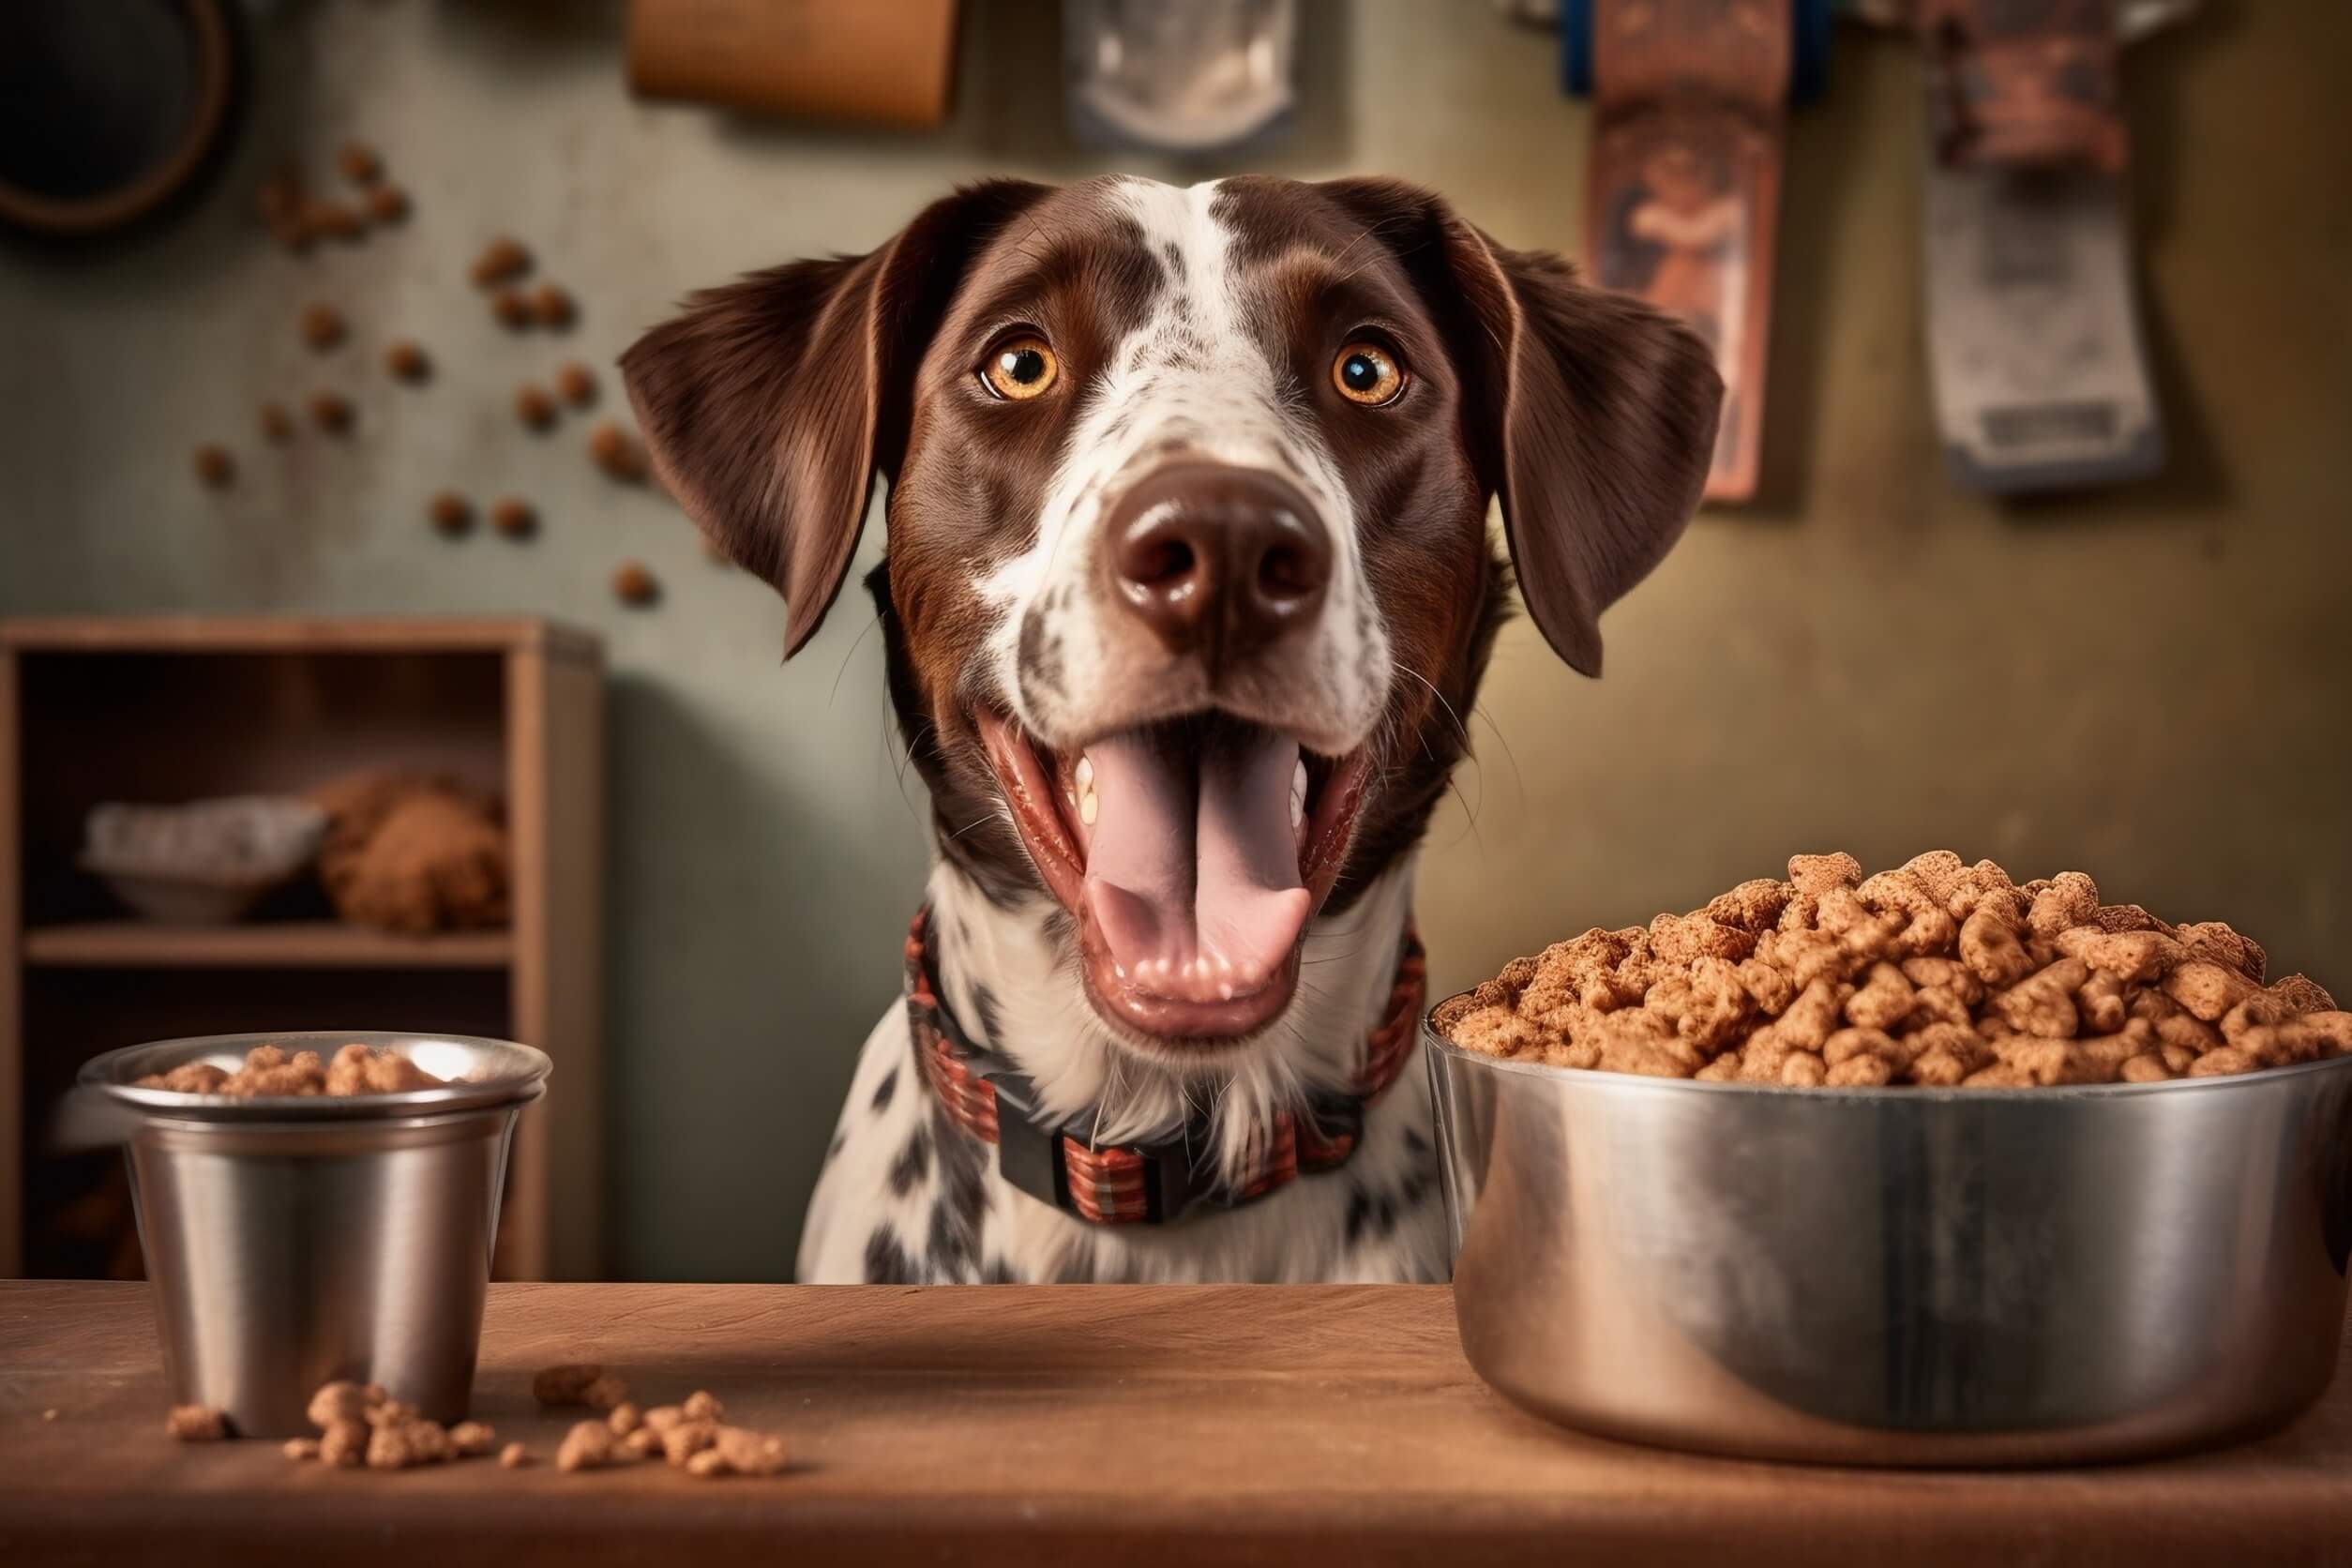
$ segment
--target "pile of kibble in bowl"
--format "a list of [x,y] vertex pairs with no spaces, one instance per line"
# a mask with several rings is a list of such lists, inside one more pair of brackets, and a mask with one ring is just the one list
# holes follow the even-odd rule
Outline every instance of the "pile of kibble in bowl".
[[2263,948],[2222,922],[2172,926],[2135,905],[2103,905],[2092,878],[2076,870],[2016,884],[2000,866],[1937,851],[1865,879],[1854,857],[1841,853],[1792,857],[1787,881],[1751,880],[1684,915],[1661,914],[1646,927],[1592,930],[1507,965],[1500,976],[1438,1007],[1434,1026],[1457,1046],[1507,1059],[1662,1077],[1788,1086],[2013,1087],[2150,1081],[2236,1074],[2352,1053],[2352,1014],[2300,973],[2268,982]]
[[448,1081],[428,1073],[399,1052],[351,1043],[340,1048],[330,1061],[323,1061],[317,1052],[304,1048],[290,1055],[275,1045],[254,1046],[234,1073],[204,1062],[193,1062],[134,1080],[134,1087],[234,1098],[334,1096],[394,1093],[446,1086]]

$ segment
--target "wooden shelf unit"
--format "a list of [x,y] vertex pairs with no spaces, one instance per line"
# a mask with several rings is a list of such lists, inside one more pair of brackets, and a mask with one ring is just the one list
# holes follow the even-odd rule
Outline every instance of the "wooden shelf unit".
[[[364,619],[175,616],[0,621],[0,1274],[81,1272],[73,1244],[48,1244],[35,1226],[60,1207],[118,1200],[119,1159],[51,1157],[39,1145],[50,1106],[88,1055],[139,1039],[247,1031],[388,1028],[500,1035],[540,1046],[556,1062],[550,1094],[526,1113],[517,1136],[494,1266],[500,1278],[593,1278],[601,1274],[601,1008],[602,665],[595,638],[535,619]],[[275,897],[248,922],[218,927],[168,926],[133,918],[73,864],[86,810],[100,800],[171,802],[229,793],[297,792],[354,769],[380,764],[447,772],[505,801],[514,867],[510,928],[410,937],[339,923],[313,886]]]
[[27,967],[246,968],[505,968],[512,963],[514,946],[510,930],[467,931],[412,937],[382,932],[329,919],[262,922],[223,927],[178,927],[125,919],[66,923],[26,929],[22,943]]

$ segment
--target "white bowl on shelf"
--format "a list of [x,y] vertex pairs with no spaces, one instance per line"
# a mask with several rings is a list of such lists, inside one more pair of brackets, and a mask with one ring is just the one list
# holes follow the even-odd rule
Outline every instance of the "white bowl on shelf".
[[85,842],[78,864],[101,879],[121,901],[143,918],[172,924],[225,924],[238,919],[264,896],[313,863],[327,827],[326,813],[305,799],[276,796],[234,796],[171,806],[104,803],[93,808],[85,822]]

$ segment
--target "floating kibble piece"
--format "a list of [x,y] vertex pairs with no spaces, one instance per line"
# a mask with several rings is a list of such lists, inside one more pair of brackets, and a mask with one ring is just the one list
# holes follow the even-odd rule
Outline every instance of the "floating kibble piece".
[[490,515],[492,525],[502,535],[514,539],[527,538],[537,530],[537,517],[535,508],[526,501],[517,497],[505,497],[494,503]]
[[466,497],[455,491],[444,491],[434,495],[429,504],[428,514],[434,528],[445,536],[458,537],[469,531],[473,522],[473,505]]
[[471,276],[475,285],[486,288],[514,281],[528,272],[532,265],[532,255],[520,242],[510,237],[502,236],[492,240],[477,257],[471,268]]
[[518,388],[515,397],[515,409],[518,416],[525,426],[535,430],[544,430],[552,426],[558,415],[558,408],[554,399],[546,389],[535,384],[526,383]]
[[555,374],[554,383],[557,393],[565,402],[577,408],[585,408],[596,400],[597,385],[594,372],[584,364],[574,360],[562,366]]
[[346,335],[347,324],[343,315],[333,306],[324,302],[313,302],[303,309],[300,317],[300,329],[305,341],[315,350],[324,351],[339,344]]
[[430,374],[430,359],[420,345],[410,339],[400,339],[388,346],[385,354],[385,366],[390,374],[401,381],[415,383],[425,381]]
[[633,608],[645,608],[656,602],[659,596],[659,584],[648,567],[640,562],[628,561],[616,569],[612,580],[613,593],[623,603]]
[[347,431],[355,421],[355,410],[349,399],[337,392],[321,391],[311,395],[308,402],[309,411],[312,419],[322,430],[338,434]]
[[203,484],[211,489],[226,489],[234,480],[235,473],[234,458],[226,448],[217,445],[206,444],[196,448],[193,460],[195,472]]
[[539,325],[552,329],[563,329],[572,324],[577,317],[577,305],[571,294],[560,285],[552,282],[542,282],[531,294],[532,315]]
[[338,166],[346,178],[358,185],[373,186],[382,178],[384,164],[379,154],[366,143],[354,141],[344,143],[338,156]]

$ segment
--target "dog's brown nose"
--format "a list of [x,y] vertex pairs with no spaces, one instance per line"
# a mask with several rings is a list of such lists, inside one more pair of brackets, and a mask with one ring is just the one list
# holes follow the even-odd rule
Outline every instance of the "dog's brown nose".
[[1310,502],[1292,485],[1274,473],[1197,460],[1165,465],[1131,486],[1111,511],[1106,557],[1113,595],[1174,652],[1201,651],[1213,664],[1262,648],[1291,627],[1309,623],[1321,604],[1332,568],[1331,538]]

